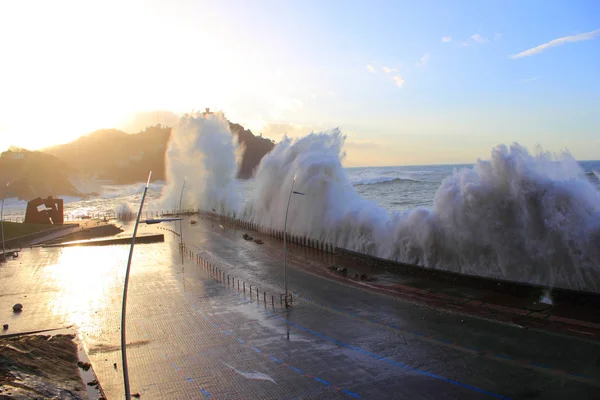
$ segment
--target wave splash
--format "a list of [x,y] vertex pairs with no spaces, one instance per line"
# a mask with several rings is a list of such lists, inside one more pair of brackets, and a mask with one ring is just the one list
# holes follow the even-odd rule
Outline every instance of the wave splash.
[[341,247],[403,262],[481,276],[589,291],[600,291],[600,193],[587,179],[576,161],[567,153],[556,155],[548,153],[531,154],[519,144],[497,146],[492,151],[490,160],[479,160],[473,167],[457,170],[443,181],[436,194],[433,208],[421,208],[390,214],[380,206],[361,197],[356,191],[342,166],[344,137],[338,129],[327,133],[313,134],[294,141],[286,139],[264,158],[256,173],[256,189],[243,211],[243,218],[282,230],[292,178],[297,175],[296,188],[307,195],[292,199],[288,219],[288,230],[295,234],[306,235],[331,242]]
[[221,113],[194,113],[181,118],[178,124],[173,128],[166,153],[167,184],[162,188],[161,201],[164,209],[178,209],[184,181],[186,179],[185,189],[183,193],[183,208],[195,208],[209,210],[214,210],[222,214],[231,215],[239,208],[240,200],[235,187],[235,178],[241,151],[231,132],[226,119]]
[[262,160],[255,174],[255,188],[243,207],[235,193],[236,153],[238,149],[221,115],[194,115],[184,117],[173,132],[167,155],[168,181],[162,192],[163,204],[178,201],[183,177],[188,176],[188,199],[195,207],[241,217],[246,220],[281,230],[284,226],[285,211],[292,182],[296,175],[296,189],[306,196],[292,196],[287,224],[289,232],[331,242],[338,246],[376,256],[424,266],[480,276],[588,291],[600,292],[600,206],[600,193],[587,178],[576,161],[567,153],[556,155],[542,152],[531,154],[519,144],[499,145],[493,149],[489,160],[478,160],[474,166],[456,170],[442,182],[435,196],[434,206],[389,214],[384,208],[360,196],[343,167],[345,136],[337,129],[322,133],[314,133],[296,140],[285,138]]

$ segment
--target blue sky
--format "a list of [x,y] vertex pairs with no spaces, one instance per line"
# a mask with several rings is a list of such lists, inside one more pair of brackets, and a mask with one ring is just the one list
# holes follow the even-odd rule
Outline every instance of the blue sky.
[[[592,1],[240,1],[175,1],[108,1],[85,6],[75,1],[0,6],[0,52],[13,63],[0,72],[0,105],[6,112],[0,118],[0,148],[13,144],[34,148],[49,144],[38,133],[43,126],[62,124],[63,129],[53,131],[52,137],[60,142],[102,127],[131,127],[132,115],[161,109],[179,113],[210,106],[222,109],[233,120],[275,139],[338,126],[347,134],[347,165],[387,165],[470,162],[488,157],[493,145],[517,141],[531,148],[538,144],[553,152],[567,148],[579,159],[600,159],[600,4]],[[31,118],[31,109],[36,109],[37,118]],[[40,18],[30,17],[33,8]]]

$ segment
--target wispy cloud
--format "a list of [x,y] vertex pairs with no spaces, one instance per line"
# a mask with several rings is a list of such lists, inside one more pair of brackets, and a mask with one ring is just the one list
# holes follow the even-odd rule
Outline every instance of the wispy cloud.
[[393,79],[396,85],[396,86],[401,87],[404,83],[405,82],[403,78],[402,78],[400,74],[393,76]]
[[390,73],[398,72],[398,69],[396,68],[392,68],[385,66],[383,66],[382,69],[384,72],[389,74]]
[[567,36],[555,39],[548,42],[514,55],[512,55],[508,58],[515,59],[538,54],[550,48],[554,47],[568,43],[582,41],[586,40],[590,40],[594,38],[600,34],[600,29],[597,30],[576,35]]
[[420,59],[419,62],[416,63],[416,66],[421,67],[426,67],[430,59],[431,58],[429,53],[425,53]]
[[369,64],[365,67],[372,73],[376,73],[375,67],[370,64]]
[[468,46],[471,44],[484,44],[490,42],[488,41],[490,40],[483,36],[478,33],[476,33],[469,37],[466,41],[462,42],[462,46]]
[[444,36],[446,37],[442,37],[441,41],[445,43],[451,42],[452,38],[449,36]]
[[490,41],[488,39],[484,37],[479,34],[473,34],[470,39],[475,42],[480,43],[486,43]]

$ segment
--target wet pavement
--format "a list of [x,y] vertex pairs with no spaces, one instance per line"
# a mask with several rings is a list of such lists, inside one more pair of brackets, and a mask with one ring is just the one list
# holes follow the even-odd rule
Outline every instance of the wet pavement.
[[[264,246],[241,239],[245,231],[198,219],[198,225],[183,224],[187,253],[182,264],[178,246],[180,238],[166,229],[178,230],[178,223],[142,227],[138,233],[165,233],[165,242],[136,246],[129,288],[127,337],[131,387],[143,399],[221,398],[226,399],[325,399],[329,398],[398,399],[533,399],[600,399],[600,344],[578,338],[525,329],[515,326],[431,309],[320,276],[304,266],[327,266],[334,256],[291,245],[288,267],[289,289],[294,292],[294,306],[286,310],[268,298],[284,291],[281,252],[276,243],[265,240]],[[122,281],[128,254],[128,246],[25,249],[19,258],[0,267],[0,322],[10,324],[9,333],[73,326],[78,329],[100,383],[109,399],[123,398],[119,336]],[[237,289],[237,282],[259,289],[259,297]],[[13,303],[23,303],[23,313],[12,313]],[[217,267],[221,282],[215,279]]]

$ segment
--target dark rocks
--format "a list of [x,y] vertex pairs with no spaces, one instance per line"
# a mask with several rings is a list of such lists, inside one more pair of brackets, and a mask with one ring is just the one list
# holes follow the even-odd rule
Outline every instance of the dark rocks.
[[16,314],[17,313],[21,312],[23,308],[22,304],[18,303],[17,303],[13,306],[13,310]]
[[82,362],[80,361],[77,363],[78,367],[79,367],[85,371],[87,371],[91,368],[91,364],[87,362]]
[[3,326],[3,330],[7,330],[9,328],[9,324],[4,324]]
[[254,242],[258,244],[263,244],[264,242],[260,239],[254,239]]
[[253,237],[247,234],[245,234],[244,233],[243,238],[248,241],[252,241],[253,239]]

